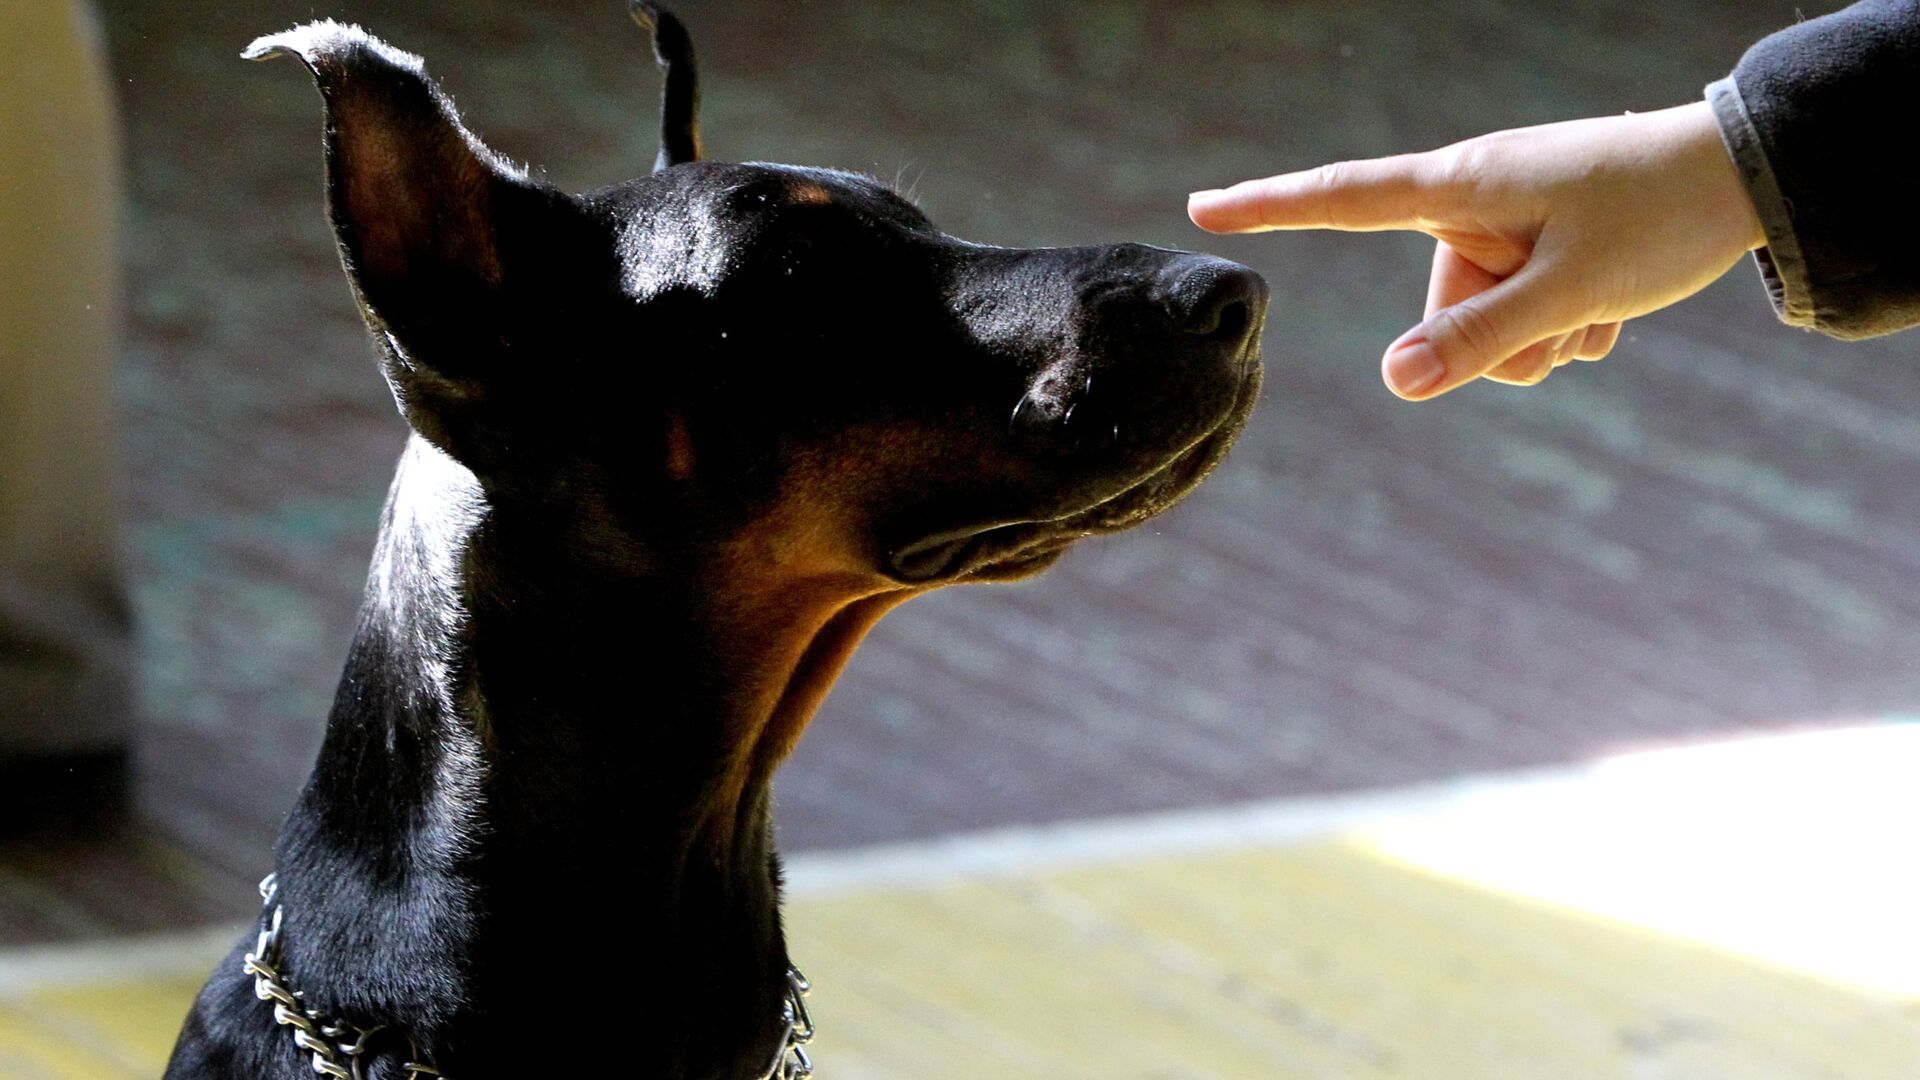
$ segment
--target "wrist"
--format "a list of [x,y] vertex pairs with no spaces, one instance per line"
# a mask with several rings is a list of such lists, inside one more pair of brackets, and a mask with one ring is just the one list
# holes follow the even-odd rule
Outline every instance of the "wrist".
[[1743,250],[1751,251],[1767,246],[1767,236],[1752,193],[1746,183],[1710,104],[1704,100],[1666,110],[1681,141],[1687,175],[1696,179],[1695,193],[1702,201],[1701,209],[1710,221],[1722,223],[1730,236],[1737,237]]

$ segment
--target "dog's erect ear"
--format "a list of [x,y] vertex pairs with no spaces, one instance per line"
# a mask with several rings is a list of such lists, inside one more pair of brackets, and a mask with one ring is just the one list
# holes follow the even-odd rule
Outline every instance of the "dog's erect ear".
[[311,70],[324,99],[328,207],[346,267],[381,344],[391,351],[389,374],[411,418],[422,391],[457,390],[456,382],[486,374],[511,344],[515,304],[510,302],[552,271],[543,256],[576,204],[486,148],[462,125],[450,100],[426,77],[421,59],[378,40],[358,27],[323,20],[258,39],[241,54],[250,60],[292,54]]
[[701,158],[701,149],[698,122],[699,91],[694,52],[689,35],[677,17],[649,0],[629,0],[630,13],[636,21],[652,35],[656,60],[664,75],[660,124],[661,144],[654,168],[654,172]]

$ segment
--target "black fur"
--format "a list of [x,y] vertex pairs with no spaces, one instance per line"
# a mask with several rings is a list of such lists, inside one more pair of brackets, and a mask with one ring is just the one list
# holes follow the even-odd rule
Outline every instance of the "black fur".
[[[345,265],[411,437],[392,486],[360,619],[317,763],[274,851],[285,914],[283,973],[317,1007],[362,1024],[385,1023],[456,1080],[574,1074],[738,1079],[758,1074],[776,1040],[785,956],[768,801],[769,780],[859,637],[888,607],[929,587],[1034,574],[1078,537],[1133,526],[1188,492],[1226,449],[1254,401],[1265,286],[1250,270],[1216,259],[1131,245],[1027,250],[979,246],[945,236],[892,190],[856,174],[778,165],[689,162],[578,197],[553,190],[480,145],[415,59],[352,27],[320,22],[255,42],[247,56],[295,55],[312,70],[326,104],[327,201]],[[240,973],[238,951],[214,973],[184,1027],[168,1077],[287,1078],[313,1075]],[[667,94],[668,160],[690,150],[693,111]],[[405,1045],[391,1042],[371,1075],[394,1078]]]

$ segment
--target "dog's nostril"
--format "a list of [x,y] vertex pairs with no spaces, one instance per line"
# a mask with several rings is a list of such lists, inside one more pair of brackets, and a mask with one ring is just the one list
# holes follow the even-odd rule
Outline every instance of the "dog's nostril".
[[1172,287],[1173,308],[1180,330],[1189,335],[1227,344],[1235,344],[1246,339],[1266,299],[1266,284],[1259,275],[1238,264],[1208,257],[1198,257],[1204,261],[1180,276]]
[[1214,325],[1211,330],[1196,331],[1206,336],[1222,340],[1237,340],[1243,336],[1251,320],[1249,304],[1242,300],[1232,300],[1221,307],[1213,321]]

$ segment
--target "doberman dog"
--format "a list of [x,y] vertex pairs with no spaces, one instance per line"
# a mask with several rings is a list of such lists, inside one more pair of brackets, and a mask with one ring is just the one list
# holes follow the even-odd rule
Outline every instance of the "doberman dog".
[[311,69],[324,101],[327,204],[344,265],[409,434],[386,505],[364,600],[317,764],[279,836],[267,915],[213,975],[185,1022],[168,1078],[641,1076],[725,1079],[799,1075],[797,1003],[778,912],[780,870],[771,835],[769,782],[865,631],[902,600],[947,584],[1022,579],[1048,566],[1076,539],[1135,526],[1187,494],[1225,453],[1255,402],[1267,285],[1252,271],[1222,259],[1133,245],[1014,250],[950,238],[888,186],[846,171],[700,160],[692,50],[681,24],[649,3],[633,0],[665,73],[661,159],[651,175],[579,195],[563,194],[482,145],[414,57],[355,27],[320,21],[253,42],[246,57],[294,56]]

